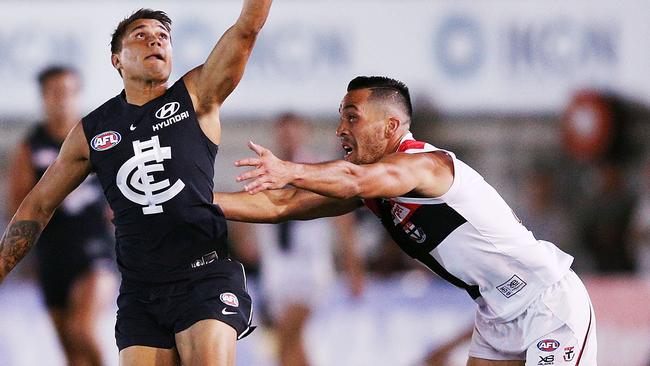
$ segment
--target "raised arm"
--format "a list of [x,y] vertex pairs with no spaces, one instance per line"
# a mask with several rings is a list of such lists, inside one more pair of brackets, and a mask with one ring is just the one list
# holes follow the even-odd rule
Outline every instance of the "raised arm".
[[219,192],[214,192],[214,202],[220,206],[228,220],[262,223],[275,223],[290,220],[306,220],[343,215],[361,206],[361,201],[357,199],[340,200],[319,195],[308,191],[292,188],[269,190],[253,195],[246,192],[227,193]]
[[267,149],[250,142],[250,148],[257,153],[258,157],[238,160],[236,166],[251,166],[255,168],[240,175],[238,181],[253,180],[245,185],[245,190],[252,194],[268,189],[274,189],[288,184],[326,196],[341,199],[348,199],[353,197],[366,198],[384,198],[401,196],[411,192],[421,197],[437,197],[447,192],[453,181],[453,164],[449,155],[443,152],[437,152],[417,154],[396,153],[388,155],[376,163],[360,165],[341,160],[315,164],[300,164],[280,160]]
[[191,96],[202,128],[207,135],[217,143],[220,137],[218,109],[221,105],[237,86],[243,75],[245,67],[253,48],[258,34],[261,30],[268,16],[272,0],[244,0],[243,9],[236,23],[225,32],[215,46],[204,64],[190,71],[183,77]]
[[58,157],[42,178],[25,198],[7,227],[0,241],[0,283],[35,243],[43,229],[50,219],[54,211],[66,196],[83,181],[90,171],[89,152],[81,124],[80,122],[70,133],[66,139]]

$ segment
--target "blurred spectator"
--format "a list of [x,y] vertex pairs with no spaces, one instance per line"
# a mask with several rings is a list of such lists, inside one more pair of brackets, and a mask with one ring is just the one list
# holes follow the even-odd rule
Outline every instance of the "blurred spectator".
[[584,247],[592,257],[595,271],[602,273],[627,272],[631,273],[635,272],[637,267],[634,257],[630,231],[633,213],[637,203],[637,199],[626,184],[623,165],[609,159],[598,164],[597,169],[596,180],[593,185],[593,191],[588,194],[587,200],[581,212],[579,230]]
[[[109,301],[115,287],[115,279],[109,270],[112,250],[112,243],[107,220],[108,210],[98,181],[95,176],[90,176],[64,200],[41,235],[36,245],[36,254],[39,280],[49,313],[68,361],[69,365],[100,365],[102,361],[95,328],[98,314]],[[68,67],[52,66],[42,71],[38,77],[45,115],[44,120],[31,129],[28,135],[17,148],[10,171],[9,206],[11,213],[15,212],[22,201],[56,158],[63,142],[70,129],[80,120],[78,105],[82,81],[76,71]]]
[[641,182],[639,196],[639,200],[633,213],[631,228],[631,233],[635,255],[634,254],[638,268],[639,273],[650,277],[650,159],[646,161],[645,166],[641,174]]
[[551,164],[538,162],[526,173],[523,194],[519,201],[521,203],[516,213],[520,218],[525,226],[540,240],[550,241],[575,258],[572,268],[579,272],[589,267],[589,261],[580,254],[579,244],[573,233],[574,229],[572,219],[567,206],[560,197],[558,187],[558,174]]
[[[260,274],[260,291],[278,341],[278,364],[283,366],[308,365],[309,361],[304,348],[303,339],[304,328],[311,315],[314,308],[334,283],[336,279],[333,242],[337,241],[342,250],[340,261],[349,276],[350,291],[355,295],[361,294],[364,282],[360,259],[353,248],[356,238],[355,220],[353,215],[348,215],[333,219],[322,219],[311,221],[294,221],[278,224],[261,224],[253,226],[255,235],[237,233],[252,226],[237,223],[232,226],[235,230],[233,238],[241,253],[253,263],[259,254]],[[278,156],[290,161],[313,162],[322,160],[310,152],[308,143],[309,129],[307,123],[299,116],[289,112],[280,116],[275,123],[275,133]],[[257,242],[258,255],[254,253],[250,245],[251,240]]]

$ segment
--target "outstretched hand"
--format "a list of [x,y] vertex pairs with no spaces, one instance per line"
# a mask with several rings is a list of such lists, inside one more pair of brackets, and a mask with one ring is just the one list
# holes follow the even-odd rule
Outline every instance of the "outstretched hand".
[[283,188],[292,181],[291,172],[291,163],[282,160],[278,158],[269,150],[249,140],[248,147],[257,154],[257,158],[246,158],[235,161],[235,166],[240,167],[249,166],[254,168],[239,175],[236,179],[238,182],[251,181],[244,186],[245,191],[251,194],[255,194],[265,190],[278,189]]

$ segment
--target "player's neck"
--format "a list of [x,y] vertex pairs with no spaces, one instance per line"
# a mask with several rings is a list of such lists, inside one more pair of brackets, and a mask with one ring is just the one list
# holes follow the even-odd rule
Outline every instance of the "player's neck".
[[50,136],[57,141],[62,142],[65,138],[71,129],[78,120],[70,121],[63,120],[50,118],[47,121],[45,125],[45,129]]
[[408,130],[407,130],[394,134],[387,146],[386,153],[386,155],[389,154],[397,152],[404,138],[409,132]]
[[130,104],[141,106],[165,93],[167,89],[167,81],[156,81],[134,80],[124,79],[124,86],[126,97],[126,101]]

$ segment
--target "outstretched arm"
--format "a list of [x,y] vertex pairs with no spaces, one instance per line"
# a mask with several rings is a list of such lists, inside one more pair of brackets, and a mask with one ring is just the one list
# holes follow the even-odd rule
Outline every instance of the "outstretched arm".
[[237,181],[253,180],[245,185],[245,190],[252,194],[268,189],[274,189],[288,184],[326,196],[341,199],[356,197],[362,198],[397,197],[411,192],[424,197],[437,197],[447,192],[453,181],[453,162],[445,152],[437,152],[417,154],[396,153],[388,155],[376,163],[360,165],[341,160],[315,164],[300,164],[280,160],[267,149],[251,142],[249,146],[259,157],[239,160],[234,164],[238,166],[250,166],[255,168],[238,176]]
[[250,56],[258,34],[261,30],[268,16],[272,0],[244,0],[242,11],[236,23],[225,32],[215,46],[204,64],[188,72],[184,77],[185,82],[192,99],[202,129],[215,143],[219,142],[220,134],[218,110],[221,105],[237,86],[243,75],[245,67]]
[[70,192],[80,184],[90,171],[89,152],[81,124],[80,122],[70,133],[66,139],[58,157],[42,178],[25,198],[7,227],[0,241],[0,283],[35,243],[57,207]]
[[317,218],[343,215],[361,206],[361,201],[357,199],[340,200],[319,195],[308,191],[292,188],[269,190],[254,195],[244,192],[228,193],[214,192],[214,202],[220,206],[228,220],[261,223],[275,223],[290,220],[309,220]]

